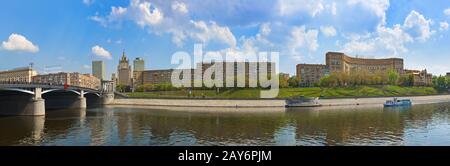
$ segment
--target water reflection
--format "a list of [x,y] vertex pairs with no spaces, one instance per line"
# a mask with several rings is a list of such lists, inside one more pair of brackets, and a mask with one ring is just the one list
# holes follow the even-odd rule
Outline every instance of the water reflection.
[[450,145],[450,104],[433,104],[431,105],[420,105],[407,108],[394,109],[353,107],[355,108],[299,109],[268,108],[264,110],[250,109],[238,109],[234,108],[194,111],[190,108],[174,108],[169,112],[168,108],[128,107],[112,107],[83,110],[59,110],[50,112],[44,117],[0,117],[0,145]]
[[20,144],[27,145],[39,144],[39,143],[42,138],[44,131],[44,127],[45,117],[41,116],[35,117],[25,116],[27,117],[0,117],[0,146],[11,145],[16,145]]

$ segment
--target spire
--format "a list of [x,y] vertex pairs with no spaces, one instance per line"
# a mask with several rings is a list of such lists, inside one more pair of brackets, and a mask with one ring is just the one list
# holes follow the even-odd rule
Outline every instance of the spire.
[[123,49],[123,54],[121,59],[123,60],[121,61],[126,61],[125,49],[124,51]]

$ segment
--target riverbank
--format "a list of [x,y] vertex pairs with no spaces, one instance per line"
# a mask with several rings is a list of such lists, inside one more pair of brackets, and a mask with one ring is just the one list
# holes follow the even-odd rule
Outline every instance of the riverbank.
[[[432,87],[404,87],[387,85],[385,86],[365,86],[343,87],[322,88],[318,87],[296,88],[283,88],[279,89],[279,95],[275,98],[283,99],[301,96],[326,98],[330,99],[339,98],[370,97],[383,97],[406,96],[421,96],[438,95],[444,93],[439,91]],[[167,91],[140,92],[128,93],[126,95],[131,98],[150,99],[161,98],[159,99],[174,98],[179,98],[183,99],[196,98],[223,99],[256,99],[260,98],[261,89],[255,88],[248,88],[244,89],[220,89],[220,91],[212,90],[193,90],[191,95],[189,95],[189,91],[185,90]]]
[[[254,108],[286,107],[286,101],[282,99],[117,99],[110,105],[123,105],[146,106],[155,106],[178,107],[219,107]],[[391,97],[377,97],[375,98],[357,98],[335,99],[321,99],[320,103],[322,107],[345,106],[368,106],[381,107],[383,103],[387,100],[392,99]],[[406,98],[411,99],[414,105],[423,104],[443,103],[450,102],[450,95],[435,95],[433,96],[421,96],[403,97],[398,99]]]

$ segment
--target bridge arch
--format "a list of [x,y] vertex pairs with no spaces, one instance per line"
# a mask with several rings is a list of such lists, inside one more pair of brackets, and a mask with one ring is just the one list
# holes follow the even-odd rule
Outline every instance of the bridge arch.
[[92,92],[91,92],[87,91],[89,92],[84,92],[83,95],[90,94],[97,95],[95,96],[101,97],[100,93]]
[[81,93],[75,90],[71,90],[70,88],[70,90],[56,89],[48,89],[50,90],[46,90],[42,92],[42,95],[48,93],[56,91],[65,92],[72,92],[76,94],[81,96]]
[[27,94],[34,95],[34,92],[33,91],[17,88],[0,88],[0,90],[8,91],[12,91],[25,93]]

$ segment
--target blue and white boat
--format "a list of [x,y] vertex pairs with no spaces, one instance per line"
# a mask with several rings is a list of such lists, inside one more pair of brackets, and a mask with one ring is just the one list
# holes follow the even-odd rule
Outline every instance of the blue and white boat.
[[406,106],[410,106],[412,105],[412,101],[409,99],[402,99],[400,100],[396,98],[392,99],[394,100],[388,100],[384,103],[384,107],[393,107]]

